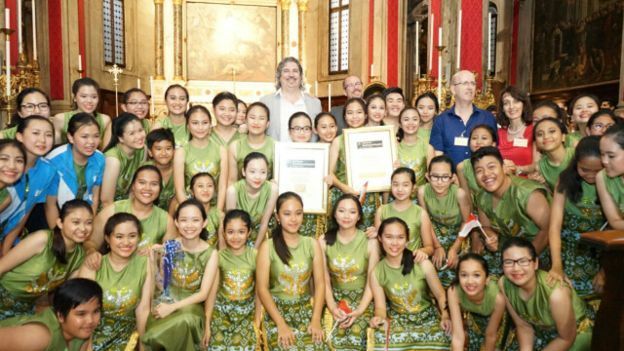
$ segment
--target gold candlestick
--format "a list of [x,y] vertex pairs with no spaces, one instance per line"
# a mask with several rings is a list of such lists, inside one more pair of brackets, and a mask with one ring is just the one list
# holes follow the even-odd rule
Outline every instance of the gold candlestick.
[[119,76],[123,73],[123,69],[122,69],[116,64],[115,64],[107,71],[112,75],[113,79],[113,83],[115,91],[115,101],[116,115],[118,116],[119,115],[118,108],[119,110],[118,98],[118,94]]

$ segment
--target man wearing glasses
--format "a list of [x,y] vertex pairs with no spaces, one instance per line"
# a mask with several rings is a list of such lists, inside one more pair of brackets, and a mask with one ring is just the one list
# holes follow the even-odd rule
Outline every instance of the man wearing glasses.
[[[352,75],[345,78],[343,82],[343,89],[346,96],[347,100],[353,98],[362,98],[363,90],[363,84],[361,80],[358,76]],[[336,119],[338,130],[336,135],[340,135],[345,125],[343,116],[344,110],[344,103],[343,105],[335,106],[331,107],[331,113]],[[310,116],[313,118],[316,116]]]
[[436,155],[446,154],[452,159],[455,166],[464,160],[470,157],[469,140],[470,133],[474,127],[484,124],[490,126],[496,133],[497,127],[494,116],[490,112],[477,108],[473,103],[476,91],[476,82],[474,74],[464,70],[456,73],[452,79],[451,92],[455,100],[455,105],[440,114],[434,121],[431,133],[430,142],[435,151]]

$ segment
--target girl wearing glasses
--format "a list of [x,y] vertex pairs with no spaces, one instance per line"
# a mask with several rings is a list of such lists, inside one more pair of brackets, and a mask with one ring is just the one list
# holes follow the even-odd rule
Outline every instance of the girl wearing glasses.
[[11,123],[6,129],[0,131],[0,139],[15,139],[18,121],[31,115],[39,115],[48,118],[50,117],[50,100],[47,94],[38,88],[30,87],[22,90],[16,97],[16,103],[17,109],[15,114],[13,115]]
[[624,120],[616,116],[611,110],[606,109],[602,109],[592,115],[588,121],[587,126],[588,131],[589,135],[596,136],[601,136],[612,126],[616,124],[624,124]]
[[[414,171],[416,178],[416,186],[424,185],[426,181],[425,176],[427,165],[427,160],[433,158],[433,149],[429,148],[428,142],[418,136],[420,117],[418,112],[415,108],[409,107],[401,111],[399,118],[399,129],[397,135],[399,141],[397,150],[398,156],[398,161],[400,166],[409,168]],[[427,153],[431,150],[430,154]]]
[[99,106],[100,100],[100,88],[98,83],[91,78],[86,77],[75,80],[72,87],[74,110],[72,111],[57,114],[52,119],[54,123],[55,131],[55,140],[65,144],[68,141],[66,137],[69,121],[73,115],[79,112],[83,112],[91,114],[95,117],[98,123],[100,131],[100,135],[104,136],[101,141],[100,147],[103,147],[109,143],[110,137],[110,132],[107,139],[105,131],[110,128],[111,119],[108,115],[100,113],[96,111]]
[[470,213],[470,199],[464,190],[453,183],[454,175],[452,161],[448,156],[441,155],[433,158],[429,165],[429,170],[426,176],[429,182],[418,189],[418,202],[423,204],[431,220],[435,236],[440,245],[433,256],[433,261],[443,285],[449,286],[454,277],[453,270],[457,264],[458,255],[461,250],[463,238],[457,236],[462,224],[467,220]]
[[[377,209],[375,217],[375,227],[380,228],[381,223],[388,218],[395,217],[399,218],[406,223],[409,229],[409,235],[410,239],[406,247],[413,252],[417,261],[420,262],[426,259],[437,251],[442,251],[442,248],[433,237],[434,235],[428,213],[426,210],[412,202],[410,196],[414,192],[415,184],[415,175],[412,169],[404,167],[399,167],[393,173],[391,179],[391,193],[394,199],[392,202],[382,205]],[[438,245],[434,251],[434,244]]]
[[545,349],[578,350],[590,350],[593,322],[588,316],[587,308],[574,289],[561,281],[551,285],[547,281],[547,273],[538,269],[539,262],[535,248],[528,240],[520,237],[514,237],[507,240],[502,247],[502,264],[504,275],[498,282],[500,290],[504,293],[507,303],[507,308],[516,326],[517,337],[520,349],[533,349],[540,350]]
[[151,131],[151,127],[149,119],[149,99],[145,92],[138,88],[132,88],[125,92],[122,98],[122,102],[121,107],[124,112],[132,113],[140,119],[144,129],[147,134]]
[[189,94],[186,88],[178,84],[173,84],[168,87],[165,92],[165,102],[167,109],[167,116],[158,119],[155,122],[152,129],[164,128],[169,129],[173,132],[175,139],[175,144],[176,148],[183,146],[189,141],[189,134],[185,116],[189,103]]
[[600,147],[601,157],[604,168],[598,175],[596,179],[596,185],[602,208],[611,228],[618,230],[624,230],[624,126],[618,125],[610,128],[600,140]]

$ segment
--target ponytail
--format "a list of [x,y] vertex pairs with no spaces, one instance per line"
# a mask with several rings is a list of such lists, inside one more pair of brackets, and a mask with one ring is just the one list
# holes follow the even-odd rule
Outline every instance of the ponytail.
[[414,261],[413,252],[409,249],[407,247],[403,249],[402,263],[401,261],[402,267],[402,275],[407,275],[411,273],[414,267]]
[[[280,222],[277,220],[277,224],[273,230],[272,235],[273,242],[274,248],[277,254],[280,259],[285,265],[289,265],[289,262],[292,256],[283,236],[283,230]],[[278,214],[281,207],[287,200],[291,199],[295,199],[303,206],[303,202],[300,196],[293,192],[285,192],[280,195],[277,199],[276,204],[276,214]]]

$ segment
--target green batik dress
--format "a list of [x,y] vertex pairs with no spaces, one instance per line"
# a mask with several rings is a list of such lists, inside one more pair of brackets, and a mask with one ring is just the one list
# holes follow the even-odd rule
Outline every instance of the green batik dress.
[[135,309],[141,300],[143,285],[146,279],[147,257],[134,254],[126,266],[119,272],[115,271],[109,262],[109,255],[103,255],[101,263],[101,267],[96,274],[96,281],[103,289],[103,301],[101,321],[93,336],[93,351],[105,350],[124,351],[127,344],[136,327]]
[[46,295],[67,280],[70,274],[79,268],[83,261],[85,255],[82,245],[77,245],[72,252],[65,253],[67,262],[64,264],[58,261],[52,249],[54,233],[49,230],[47,243],[42,252],[35,255],[6,273],[0,277],[0,321],[15,316],[34,313],[35,300]]
[[174,136],[175,143],[175,147],[178,148],[183,146],[187,144],[189,140],[189,133],[186,124],[186,122],[178,125],[173,123],[170,116],[163,117],[159,121],[162,128],[171,130]]
[[[334,300],[337,304],[343,299],[353,311],[358,308],[362,299],[367,282],[368,264],[368,238],[364,232],[357,230],[354,238],[349,242],[344,244],[337,238],[334,244],[326,246],[326,255],[327,267],[330,277]],[[372,303],[364,314],[357,319],[348,329],[336,328],[331,336],[330,347],[336,350],[347,351],[366,350],[368,322],[372,316]],[[332,326],[325,326],[324,330],[330,330]]]
[[[362,212],[363,212],[361,229],[365,229],[374,225],[374,219],[376,210],[381,204],[381,198],[380,193],[374,193],[368,192],[365,197],[364,203],[362,206]],[[347,184],[346,171],[346,158],[344,146],[344,138],[342,134],[337,137],[339,145],[339,155],[335,169],[335,175],[342,183]],[[331,199],[331,208],[334,207],[337,201],[343,194],[337,187],[333,187],[330,193]],[[330,209],[329,213],[331,213],[331,209]]]
[[[390,266],[385,258],[375,266],[374,274],[379,284],[383,289],[388,304],[389,332],[388,350],[450,350],[450,339],[440,327],[440,316],[431,299],[425,275],[419,265],[415,264],[411,272],[406,275],[402,274],[402,267],[395,268]],[[382,351],[386,350],[386,337],[383,326],[374,332],[375,343],[374,350]]]
[[[155,319],[151,314],[148,320],[145,334],[142,339],[142,343],[150,350],[160,350],[191,351],[200,349],[204,332],[205,316],[203,302],[186,306],[161,319]],[[200,289],[206,266],[214,249],[210,247],[203,251],[194,253],[184,252],[181,260],[177,261],[174,266],[170,284],[170,291],[171,297],[178,301],[182,300],[194,294]]]
[[566,152],[565,157],[561,164],[557,166],[551,164],[547,157],[542,157],[538,162],[538,169],[540,173],[544,178],[551,192],[553,192],[558,181],[560,173],[567,167],[574,156],[575,150],[574,148],[566,148],[565,151]]
[[596,186],[582,181],[582,195],[578,202],[574,203],[567,199],[565,204],[563,222],[561,233],[561,254],[565,273],[572,283],[573,287],[581,298],[594,301],[597,297],[593,290],[592,280],[600,269],[599,255],[596,249],[580,241],[580,233],[599,230],[606,221],[597,197]]
[[314,238],[318,238],[326,232],[327,228],[327,215],[323,214],[304,213],[304,219],[302,225],[299,230],[300,235]]
[[[64,144],[68,142],[67,137],[67,133],[69,122],[73,116],[82,111],[68,111],[63,114],[64,121],[63,126],[61,130],[61,144]],[[101,139],[104,137],[105,131],[105,127],[103,118],[101,113],[94,112],[94,116],[98,124]]]
[[421,127],[417,130],[417,134],[418,138],[422,140],[428,145],[429,143],[431,133],[431,129],[426,129]]
[[230,140],[226,142],[215,130],[213,130],[210,136],[211,141],[212,141],[221,146],[227,148],[231,143],[235,142],[241,138],[242,134],[237,131],[233,134]]
[[610,195],[619,211],[620,216],[624,218],[624,177],[622,176],[617,177],[613,178],[607,176],[605,170],[601,171],[605,186],[607,191]]
[[425,174],[427,170],[427,152],[428,142],[425,142],[424,138],[419,138],[415,144],[407,144],[403,142],[398,143],[398,160],[401,167],[406,167],[412,169],[416,176],[416,185],[420,186],[426,183]]
[[105,156],[114,158],[118,160],[120,164],[119,167],[119,174],[116,181],[116,186],[114,200],[128,199],[132,180],[136,171],[145,160],[145,149],[134,150],[133,156],[128,156],[118,145],[105,152]]
[[[139,250],[154,244],[160,244],[167,232],[168,216],[167,212],[156,206],[152,206],[152,211],[148,217],[143,219],[139,219],[141,224],[142,230],[141,240],[138,245]],[[114,213],[126,212],[127,213],[133,214],[132,209],[132,202],[131,198],[126,200],[119,200],[114,203]]]
[[575,148],[575,144],[582,139],[583,136],[580,131],[575,131],[570,133],[569,132],[566,136],[565,143],[566,148],[576,149]]
[[[298,244],[294,247],[289,247],[291,258],[288,265],[284,264],[276,253],[272,239],[268,240],[270,267],[270,292],[280,314],[295,335],[295,346],[290,348],[289,351],[308,351],[327,350],[325,343],[315,344],[307,330],[310,324],[313,312],[310,280],[313,274],[314,238],[301,236]],[[282,350],[278,345],[278,327],[268,314],[265,314],[264,327],[266,334],[265,347],[270,350]]]
[[220,284],[212,316],[210,344],[208,350],[223,351],[233,350],[242,351],[255,351],[258,344],[258,336],[254,327],[255,307],[255,289],[256,249],[246,247],[244,252],[238,256],[234,254],[227,248],[219,252]]
[[258,152],[262,154],[267,158],[268,162],[268,175],[267,180],[271,180],[273,176],[272,177],[275,149],[275,140],[269,136],[265,136],[265,141],[263,145],[259,149],[255,149],[250,146],[246,135],[241,135],[235,142],[237,146],[237,153],[236,158],[238,175],[238,179],[243,179],[242,172],[245,157],[252,152]]
[[[451,185],[447,194],[441,197],[437,196],[433,190],[430,184],[426,184],[424,190],[424,200],[427,212],[431,220],[434,232],[440,244],[447,253],[454,243],[461,228],[463,220],[457,197],[458,186],[454,184]],[[446,269],[438,272],[441,281],[444,286],[448,288],[455,276],[453,269]]]
[[[511,283],[509,280],[503,277],[504,291],[510,304],[516,313],[533,327],[535,335],[533,348],[536,350],[541,350],[547,346],[551,341],[558,336],[555,323],[551,313],[550,304],[550,297],[554,289],[560,286],[561,282],[550,285],[546,282],[547,274],[545,271],[537,270],[536,275],[537,282],[536,287],[532,295],[525,301],[520,295],[520,288]],[[590,350],[593,325],[593,321],[588,317],[588,309],[584,302],[580,299],[573,288],[569,288],[572,290],[572,302],[576,323],[576,329],[577,333],[575,342],[569,350],[573,351]]]
[[407,246],[410,250],[414,251],[423,247],[421,235],[421,220],[422,208],[419,206],[412,203],[405,211],[399,211],[395,209],[392,203],[381,205],[381,221],[382,221],[388,218],[395,217],[402,219],[408,225],[409,233],[409,240]]
[[45,351],[80,351],[87,340],[77,339],[72,339],[68,345],[66,342],[63,331],[54,311],[49,307],[37,314],[30,316],[18,316],[0,322],[0,327],[6,327],[21,326],[34,323],[44,325],[49,331],[51,339]]
[[[547,189],[542,185],[534,181],[518,177],[511,176],[511,185],[499,201],[496,206],[493,206],[493,197],[491,193],[484,191],[480,193],[477,199],[478,208],[485,213],[490,222],[492,227],[499,235],[498,242],[502,243],[511,237],[523,237],[530,241],[533,240],[539,231],[539,227],[532,221],[527,212],[528,201],[531,194],[535,191],[541,191],[548,197]],[[493,253],[486,251],[483,256],[488,262],[489,267],[492,274],[498,275],[502,275],[500,256],[500,251]],[[540,263],[549,264],[549,257],[548,250],[544,250],[540,256]]]
[[245,179],[242,179],[233,184],[236,195],[236,208],[246,211],[250,215],[252,222],[252,227],[250,231],[250,234],[247,240],[247,245],[253,247],[255,244],[259,231],[263,215],[268,202],[271,196],[272,183],[268,181],[264,182],[255,197],[251,197],[247,192]]
[[198,148],[194,146],[190,142],[183,146],[185,153],[185,184],[187,188],[190,186],[190,182],[193,176],[198,173],[209,173],[214,178],[215,184],[215,192],[214,199],[216,199],[216,193],[218,188],[221,160],[220,146],[214,142],[211,140],[207,145],[202,148]]
[[472,197],[473,207],[476,207],[476,200],[479,193],[483,190],[479,186],[477,182],[475,172],[474,174],[474,169],[469,158],[461,162],[462,166],[462,170],[464,178],[466,181]]
[[208,222],[206,226],[206,230],[208,233],[208,238],[206,242],[213,247],[216,247],[218,240],[218,230],[220,226],[221,218],[219,209],[213,205],[207,213],[207,218]]
[[[491,279],[487,284],[485,288],[485,294],[482,302],[479,304],[470,301],[458,283],[455,287],[459,300],[460,306],[463,313],[468,339],[468,351],[481,351],[485,341],[485,334],[491,315],[495,308],[496,302],[496,298],[499,292],[498,284],[495,279]],[[503,345],[506,345],[505,340],[507,337],[503,326],[509,324],[509,317],[506,311],[497,334],[497,341],[496,343],[497,349],[503,349]]]

